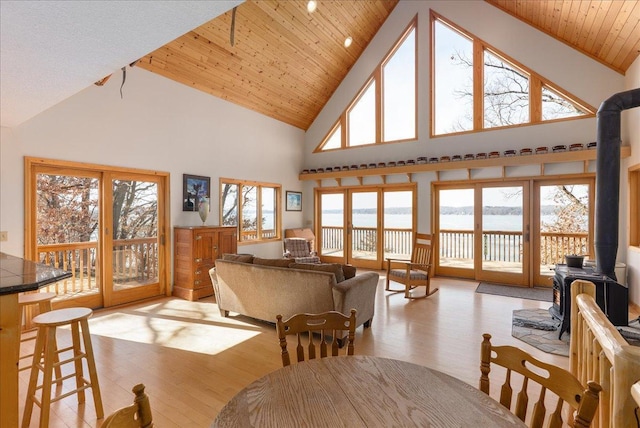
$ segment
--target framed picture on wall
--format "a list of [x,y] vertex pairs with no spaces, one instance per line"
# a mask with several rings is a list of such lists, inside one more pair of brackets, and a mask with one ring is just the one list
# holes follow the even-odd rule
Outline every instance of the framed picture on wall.
[[302,193],[294,191],[286,191],[286,211],[302,211]]
[[200,176],[195,175],[183,174],[183,211],[198,211],[199,203],[201,198],[206,197],[210,199],[210,177]]

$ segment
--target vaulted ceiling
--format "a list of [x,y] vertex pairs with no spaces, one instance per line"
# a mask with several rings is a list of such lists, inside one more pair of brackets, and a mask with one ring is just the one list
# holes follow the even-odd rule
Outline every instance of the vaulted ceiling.
[[[111,1],[74,2],[58,0],[44,2],[3,0],[1,18],[1,126],[14,126],[70,96],[138,58],[138,66],[300,128],[306,130],[398,2],[398,0],[317,0],[317,11],[310,13],[306,11],[307,0],[225,0],[167,2]],[[640,53],[640,0],[484,0],[490,4],[550,35],[621,73],[625,73]],[[231,41],[232,7],[237,5],[233,47]],[[348,49],[342,45],[348,35],[354,42]]]
[[[138,66],[300,128],[307,129],[395,6],[399,0],[341,1],[319,1],[315,12],[309,13],[306,8],[307,1],[249,0],[237,7],[234,29],[231,10],[145,56]],[[638,1],[546,0],[524,1],[502,0],[485,0],[491,4],[616,70],[623,74],[640,53],[640,5]],[[343,46],[344,39],[352,36],[353,42],[349,49]]]

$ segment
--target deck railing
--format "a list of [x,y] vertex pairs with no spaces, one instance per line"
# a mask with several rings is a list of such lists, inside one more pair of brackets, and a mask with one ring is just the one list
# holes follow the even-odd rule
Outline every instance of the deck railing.
[[[541,265],[553,265],[564,262],[564,256],[568,254],[587,254],[589,246],[587,233],[569,233],[541,232]],[[483,261],[521,262],[523,255],[523,233],[514,231],[485,231],[482,235]],[[452,259],[474,259],[474,231],[467,230],[441,229],[440,234],[440,257]],[[384,253],[411,255],[413,236],[410,229],[389,228],[384,230]],[[377,243],[377,228],[364,228],[354,227],[352,231],[353,237],[353,251],[368,252],[375,252]],[[322,254],[343,251],[343,227],[322,227]]]
[[[72,276],[64,280],[46,286],[46,291],[55,293],[59,296],[69,296],[81,293],[95,293],[99,292],[101,273],[99,267],[98,242],[78,242],[72,243],[41,245],[37,246],[38,262],[71,272]],[[158,239],[153,237],[122,240],[115,240],[113,244],[112,263],[113,280],[114,284],[141,284],[158,280]]]

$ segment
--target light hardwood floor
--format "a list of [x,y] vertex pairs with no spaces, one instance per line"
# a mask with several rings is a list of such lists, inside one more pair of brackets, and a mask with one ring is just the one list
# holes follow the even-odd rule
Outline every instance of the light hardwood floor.
[[[90,326],[105,414],[132,402],[131,388],[138,383],[144,383],[151,400],[154,422],[156,427],[208,427],[224,404],[249,383],[281,366],[280,351],[274,325],[257,321],[242,316],[220,317],[214,298],[191,302],[175,298],[163,298],[114,309],[96,311],[90,321]],[[433,285],[441,290],[427,299],[408,301],[399,293],[385,292],[382,273],[376,300],[376,311],[371,329],[358,328],[356,334],[356,354],[373,355],[404,360],[440,370],[477,387],[479,376],[479,354],[482,332],[492,333],[494,344],[512,344],[520,347],[542,360],[568,369],[568,358],[544,353],[511,336],[512,310],[524,308],[548,308],[551,303],[474,293],[477,282],[440,278],[433,279]],[[96,420],[91,394],[87,394],[87,403],[78,406],[75,396],[68,397],[52,405],[50,427],[100,427],[102,420]],[[20,393],[21,413],[28,381],[28,370],[20,373]],[[35,407],[31,426],[37,426],[39,410]]]

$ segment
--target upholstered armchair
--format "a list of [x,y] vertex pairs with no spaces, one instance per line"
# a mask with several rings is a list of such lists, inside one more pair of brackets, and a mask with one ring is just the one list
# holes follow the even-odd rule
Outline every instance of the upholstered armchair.
[[297,263],[320,263],[320,259],[315,251],[312,251],[311,246],[311,242],[303,238],[284,238],[283,243],[284,252],[283,257],[291,259]]

